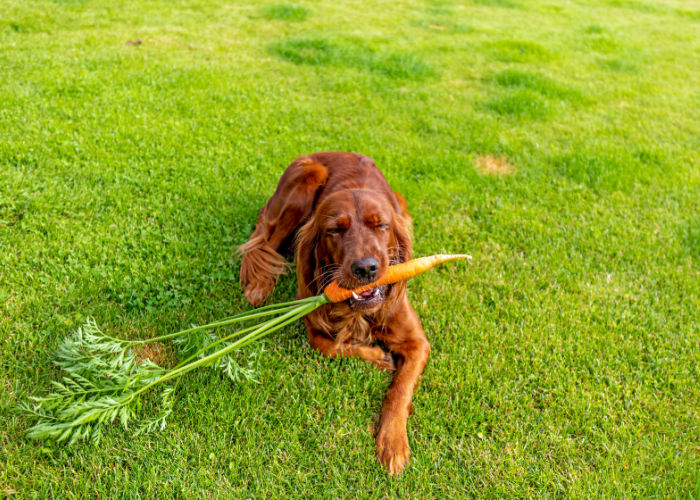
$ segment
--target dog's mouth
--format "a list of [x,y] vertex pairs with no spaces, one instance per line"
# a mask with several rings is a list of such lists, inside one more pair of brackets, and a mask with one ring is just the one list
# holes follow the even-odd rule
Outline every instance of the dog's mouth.
[[383,285],[360,293],[353,293],[353,296],[347,300],[347,301],[352,309],[369,309],[381,304],[385,301],[387,286]]

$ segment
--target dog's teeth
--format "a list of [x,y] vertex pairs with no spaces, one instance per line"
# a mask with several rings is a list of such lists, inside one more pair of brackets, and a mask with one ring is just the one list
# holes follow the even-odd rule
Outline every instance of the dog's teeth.
[[359,300],[361,298],[354,292],[352,292],[352,295],[355,300]]

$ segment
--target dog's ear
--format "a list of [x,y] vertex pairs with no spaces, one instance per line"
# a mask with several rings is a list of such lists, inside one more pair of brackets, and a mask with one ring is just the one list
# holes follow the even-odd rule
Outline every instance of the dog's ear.
[[[410,219],[405,218],[398,213],[395,213],[392,219],[391,227],[392,231],[391,252],[390,257],[391,263],[401,263],[409,261],[412,255],[411,238],[411,224]],[[393,308],[405,294],[406,290],[407,281],[403,280],[391,285],[388,297],[389,309]]]
[[295,257],[296,255],[298,290],[300,298],[310,297],[318,294],[315,284],[315,278],[319,263],[319,232],[316,226],[315,217],[311,217],[299,230],[297,234]]
[[411,237],[411,222],[398,213],[395,213],[391,224],[393,240],[392,245],[393,252],[392,259],[395,262],[406,262],[411,259],[412,252]]

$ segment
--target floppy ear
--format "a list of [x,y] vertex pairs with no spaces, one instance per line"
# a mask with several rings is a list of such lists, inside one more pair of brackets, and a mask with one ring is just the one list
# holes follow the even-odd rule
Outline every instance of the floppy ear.
[[[390,258],[392,264],[410,261],[412,252],[411,241],[411,229],[410,218],[408,220],[398,213],[395,213],[392,219],[391,227],[392,231],[391,251]],[[404,296],[406,289],[407,281],[403,280],[391,285],[388,297],[390,303],[396,304],[400,298]]]
[[304,298],[316,295],[318,291],[314,285],[316,275],[319,264],[319,234],[314,216],[299,229],[297,236],[296,253],[298,291],[300,298]]
[[411,239],[411,225],[410,220],[408,220],[398,213],[395,213],[391,225],[393,236],[393,240],[392,244],[393,250],[392,260],[399,263],[406,262],[411,259],[412,252]]

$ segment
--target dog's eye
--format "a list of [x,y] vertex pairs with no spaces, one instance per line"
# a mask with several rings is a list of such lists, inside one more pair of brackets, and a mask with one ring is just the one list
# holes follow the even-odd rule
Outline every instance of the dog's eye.
[[379,224],[376,226],[374,227],[377,229],[387,229],[389,228],[389,224],[387,223],[383,223],[385,224]]
[[342,233],[346,231],[346,228],[342,227],[334,227],[326,229],[328,230],[326,231],[331,234],[338,234]]

